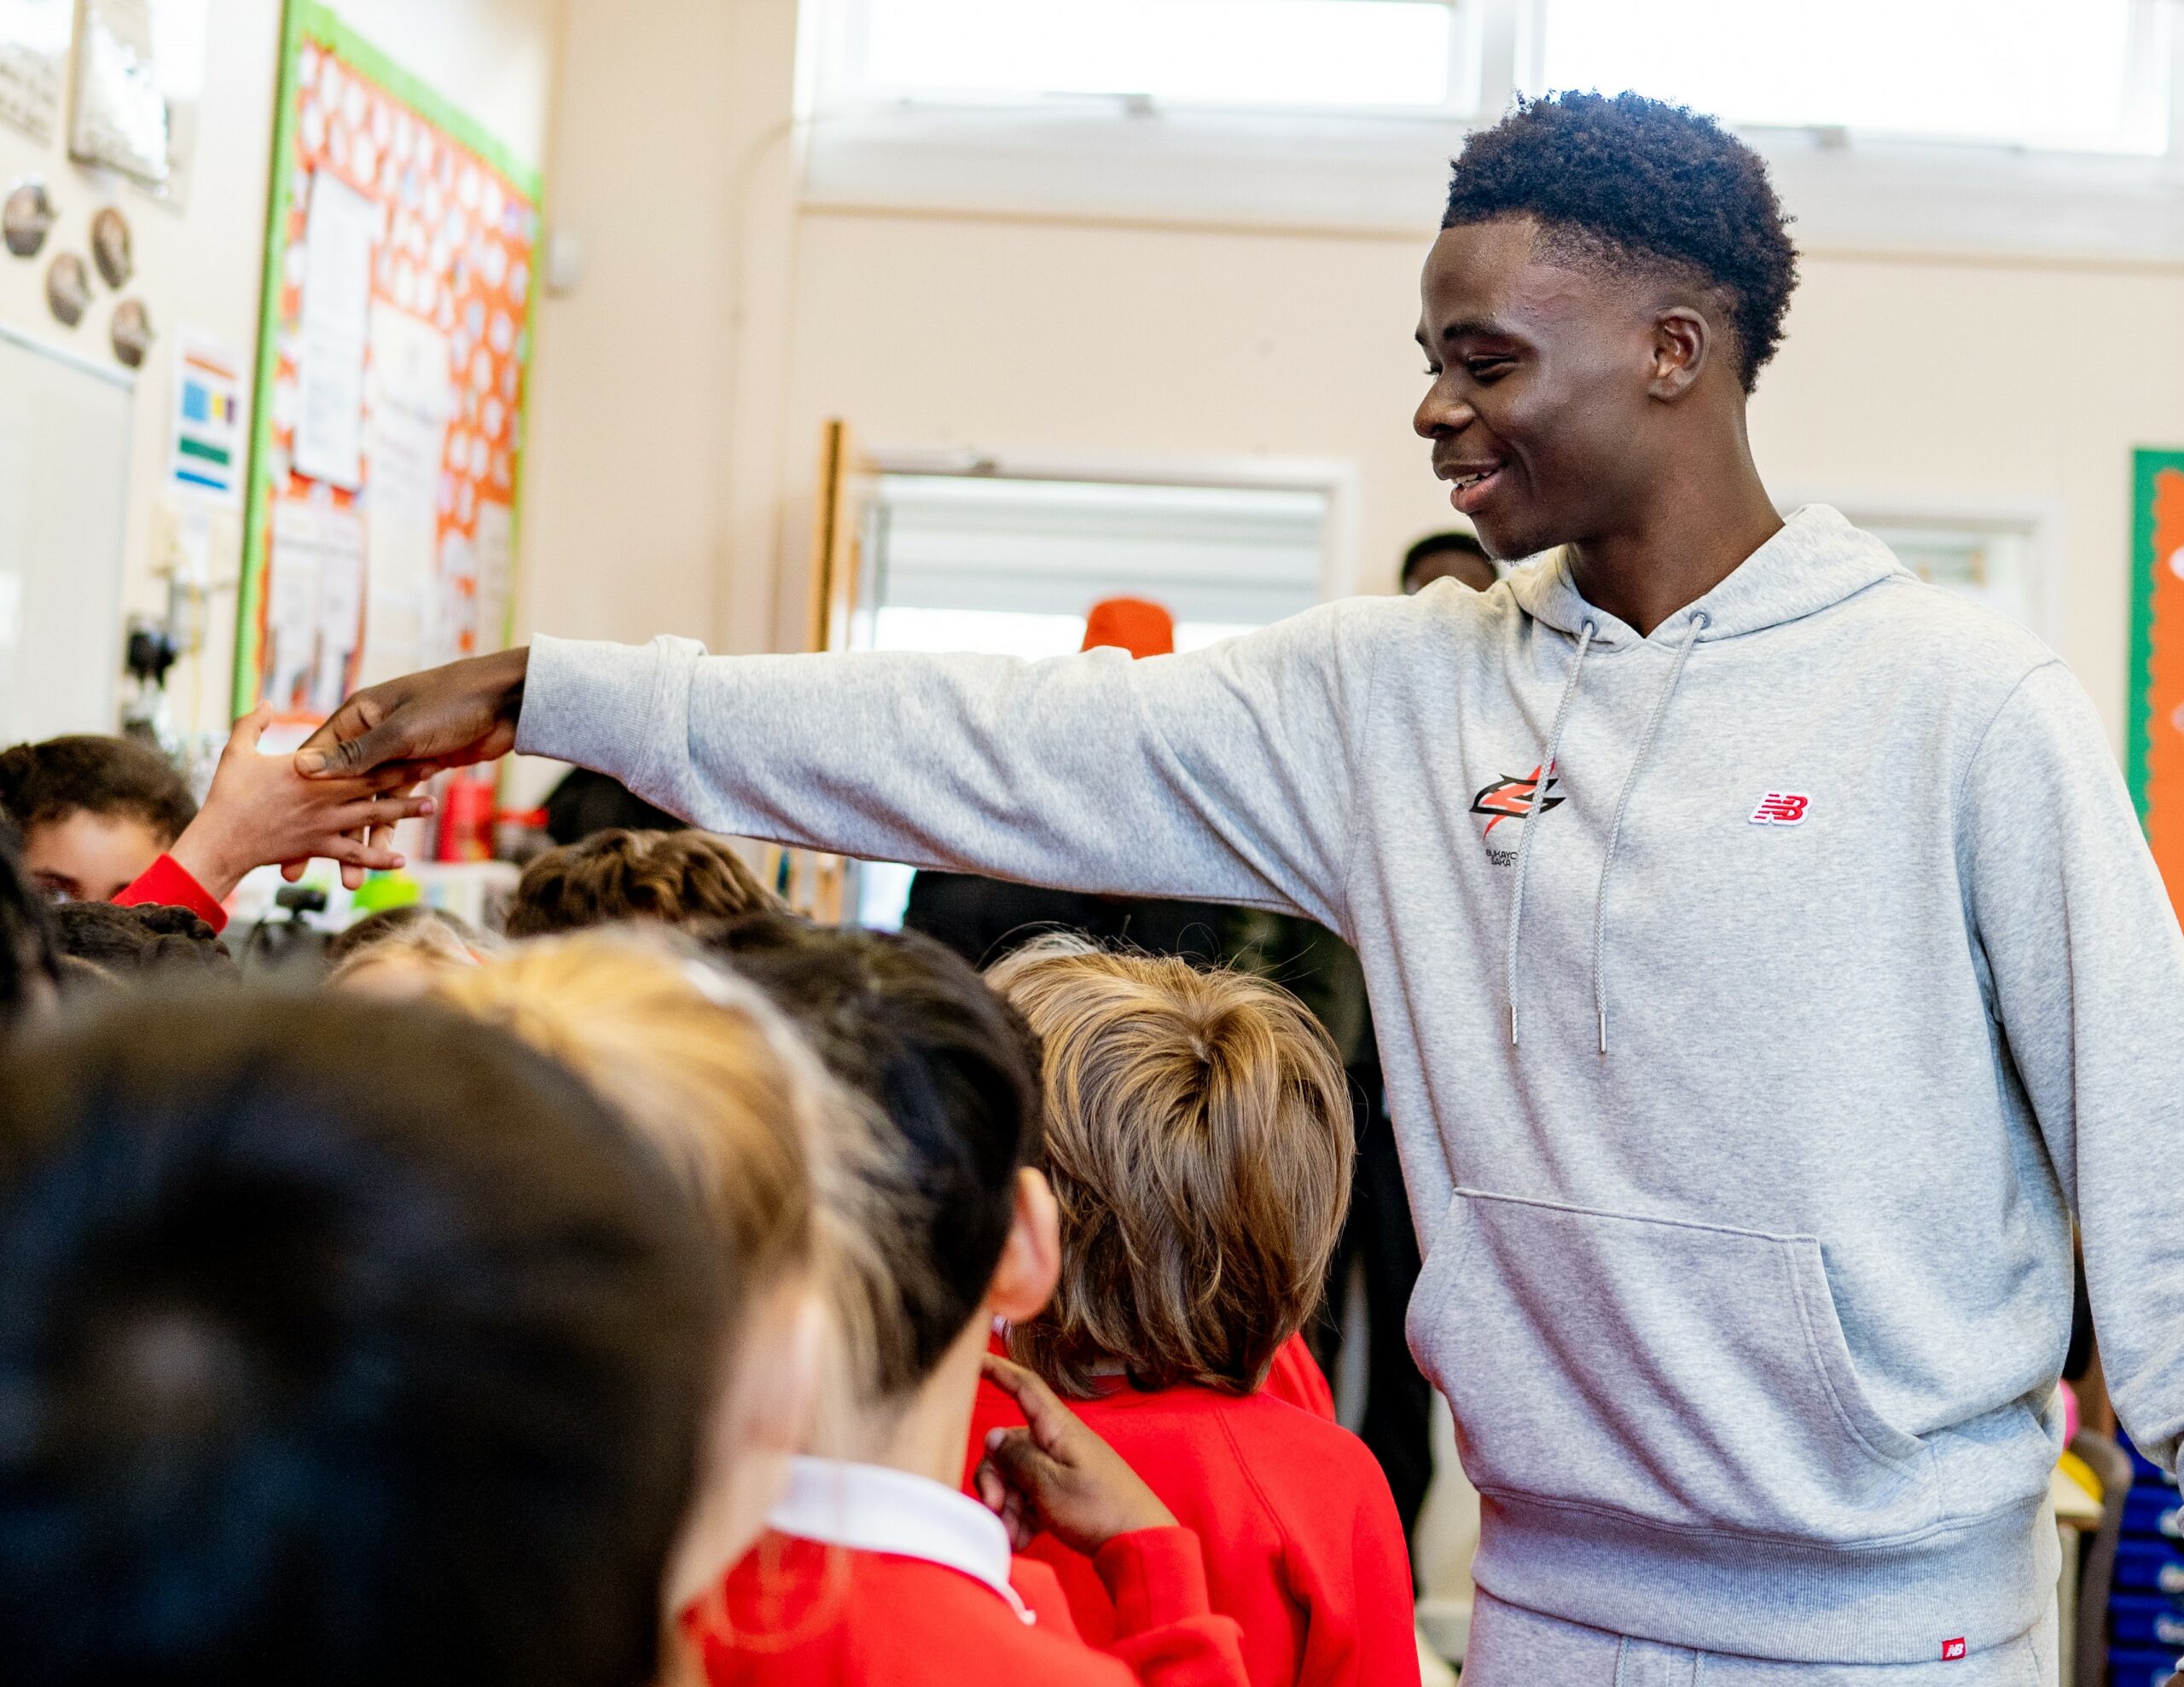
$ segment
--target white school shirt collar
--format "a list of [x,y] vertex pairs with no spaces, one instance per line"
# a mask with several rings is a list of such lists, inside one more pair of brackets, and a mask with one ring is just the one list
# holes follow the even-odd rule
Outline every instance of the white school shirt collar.
[[919,1559],[950,1568],[983,1584],[1003,1598],[1025,1625],[1037,1620],[1008,1580],[1012,1551],[1005,1526],[980,1503],[928,1478],[882,1466],[800,1456],[792,1458],[787,1490],[770,1514],[770,1527],[782,1533],[851,1549]]

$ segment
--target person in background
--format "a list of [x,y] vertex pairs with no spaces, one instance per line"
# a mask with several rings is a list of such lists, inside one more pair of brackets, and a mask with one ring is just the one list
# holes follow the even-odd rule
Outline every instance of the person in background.
[[807,1433],[822,1364],[836,1344],[822,1302],[825,1256],[856,1244],[857,1209],[844,1207],[833,1161],[852,1138],[848,1102],[783,1017],[755,987],[718,969],[669,935],[625,928],[526,942],[490,965],[445,971],[436,978],[435,998],[513,1033],[582,1077],[661,1154],[712,1223],[724,1265],[741,1288],[733,1325],[723,1338],[728,1372],[712,1418],[706,1475],[667,1586],[667,1609],[677,1612],[712,1589],[760,1532]]
[[[849,1399],[794,1470],[766,1537],[686,1619],[713,1687],[996,1682],[1242,1687],[1235,1624],[1209,1611],[1199,1543],[1119,1458],[1031,1377],[1015,1378],[1040,1435],[1019,1437],[989,1470],[986,1506],[956,1488],[992,1321],[1031,1317],[1053,1291],[1057,1267],[1054,1197],[1034,1165],[1041,1145],[1036,1058],[1021,1021],[957,956],[917,936],[827,930],[773,916],[737,922],[711,933],[710,945],[787,1010],[834,1073],[869,1110],[874,1129],[875,1241],[836,1286],[845,1327],[858,1335]],[[1104,1656],[1078,1638],[1051,1571],[1012,1557],[1011,1545],[1042,1526],[1091,1558],[1121,1617]]]
[[555,844],[572,844],[601,832],[616,828],[636,832],[682,830],[684,822],[655,805],[638,797],[618,780],[579,767],[570,770],[549,794],[543,804],[546,832]]
[[193,975],[200,982],[236,977],[237,967],[225,943],[209,924],[185,907],[153,904],[123,907],[107,902],[64,902],[54,909],[54,917],[63,955],[95,965],[109,982],[146,983],[162,977],[178,982]]
[[[136,997],[17,1056],[0,1091],[0,1655],[10,1687],[266,1687],[310,1681],[334,1687],[652,1687],[662,1668],[660,1586],[689,1505],[729,1286],[695,1210],[647,1151],[577,1079],[508,1035],[442,1008],[225,990],[154,1002]],[[335,1048],[377,1052],[362,1066],[325,1058]]]
[[566,932],[615,922],[636,920],[674,925],[780,909],[781,906],[723,838],[685,827],[671,832],[603,831],[541,855],[523,869],[504,925],[511,939]]
[[258,755],[258,742],[271,722],[271,711],[263,707],[238,721],[219,761],[204,806],[195,804],[180,775],[156,752],[134,740],[86,734],[57,738],[0,751],[0,807],[23,831],[23,863],[48,896],[67,901],[185,907],[218,932],[228,918],[222,905],[247,872],[260,865],[293,863],[293,878],[312,855],[383,870],[400,867],[401,856],[348,834],[432,812],[430,798],[405,793],[408,770],[388,769],[326,785],[295,775],[288,757]]
[[1482,593],[1493,588],[1502,575],[1475,535],[1452,530],[1431,534],[1417,541],[1404,555],[1399,573],[1402,594],[1412,596],[1443,578],[1450,578],[1471,590]]
[[[1275,1356],[1313,1313],[1348,1197],[1354,1117],[1345,1075],[1327,1033],[1293,996],[1264,980],[1172,959],[1100,951],[1069,937],[1051,937],[1019,950],[989,971],[987,981],[1024,1015],[1043,1049],[1045,1168],[1060,1213],[1061,1275],[1047,1307],[1008,1330],[1008,1353],[1068,1399],[1203,1544],[1212,1607],[1238,1620],[1253,1687],[1387,1687],[1419,1679],[1409,1553],[1386,1479],[1359,1439],[1265,1388]],[[1112,1629],[1115,1615],[1090,1564],[1060,1543],[1043,1537],[1028,1550],[1054,1567],[1080,1630],[1095,1640]],[[981,1388],[968,1460],[975,1468],[990,1433],[1023,1422],[1014,1400],[993,1387]]]

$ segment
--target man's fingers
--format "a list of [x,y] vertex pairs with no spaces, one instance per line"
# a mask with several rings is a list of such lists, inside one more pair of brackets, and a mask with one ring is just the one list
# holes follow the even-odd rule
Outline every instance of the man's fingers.
[[[401,760],[407,746],[395,716],[387,721],[331,743],[321,743],[321,736],[328,728],[322,728],[297,753],[294,764],[300,774],[313,778],[360,776],[386,762]],[[334,728],[342,718],[338,713],[327,725]]]

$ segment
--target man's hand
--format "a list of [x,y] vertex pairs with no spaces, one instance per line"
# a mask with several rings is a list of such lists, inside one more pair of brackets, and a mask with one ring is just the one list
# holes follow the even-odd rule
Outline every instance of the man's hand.
[[295,757],[296,771],[312,779],[352,777],[397,764],[405,767],[402,783],[411,784],[442,768],[495,759],[513,749],[527,667],[528,648],[519,647],[397,678],[353,694],[299,749]]
[[400,766],[385,768],[359,777],[305,780],[286,757],[259,755],[256,745],[272,719],[271,710],[263,706],[237,722],[218,762],[206,802],[168,853],[216,900],[225,901],[244,873],[258,866],[277,862],[301,863],[324,855],[342,863],[346,873],[401,867],[402,857],[364,840],[365,832],[432,811],[430,799],[407,794],[408,776]]
[[1176,1527],[1176,1518],[1119,1455],[1069,1410],[1034,1372],[990,1354],[984,1360],[984,1375],[1011,1396],[1026,1417],[1027,1428],[992,1430],[974,1479],[981,1499],[1007,1525],[1014,1548],[1020,1551],[1043,1529],[1077,1552],[1092,1557],[1113,1537],[1145,1529]]

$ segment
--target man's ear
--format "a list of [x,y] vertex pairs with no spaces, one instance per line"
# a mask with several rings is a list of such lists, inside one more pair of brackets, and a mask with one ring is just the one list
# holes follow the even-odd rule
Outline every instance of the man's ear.
[[1013,1222],[1002,1258],[990,1282],[987,1299],[991,1313],[1014,1323],[1027,1320],[1043,1309],[1053,1296],[1060,1274],[1059,1216],[1055,1197],[1043,1173],[1029,1167],[1018,1172]]
[[1677,399],[1695,385],[1714,350],[1715,333],[1702,313],[1690,306],[1678,305],[1667,308],[1654,320],[1653,339],[1653,362],[1647,390],[1649,396],[1669,402]]

